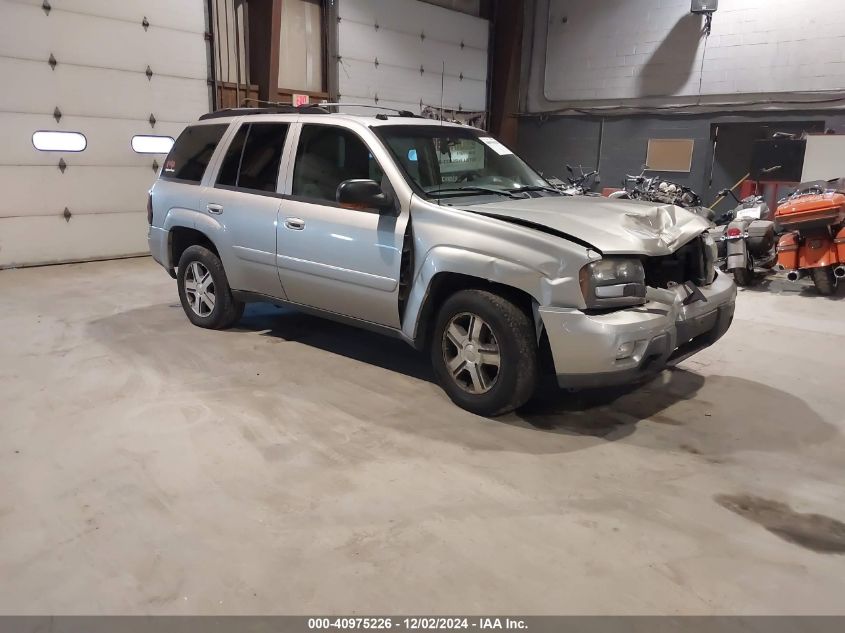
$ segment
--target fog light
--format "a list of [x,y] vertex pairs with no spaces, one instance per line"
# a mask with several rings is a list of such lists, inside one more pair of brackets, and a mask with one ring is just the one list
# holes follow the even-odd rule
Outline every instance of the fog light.
[[635,342],[631,341],[622,344],[618,346],[616,355],[616,359],[619,360],[625,359],[630,357],[633,355],[635,347]]

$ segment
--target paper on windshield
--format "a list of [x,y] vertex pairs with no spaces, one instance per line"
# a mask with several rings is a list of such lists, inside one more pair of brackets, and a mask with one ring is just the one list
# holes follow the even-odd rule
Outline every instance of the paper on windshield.
[[479,140],[495,151],[499,155],[509,155],[513,153],[510,150],[494,138],[490,137],[479,137]]

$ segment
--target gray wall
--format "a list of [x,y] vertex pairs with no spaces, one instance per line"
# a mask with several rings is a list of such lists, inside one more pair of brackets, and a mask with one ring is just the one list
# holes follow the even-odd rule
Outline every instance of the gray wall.
[[689,0],[527,0],[519,110],[524,113],[519,126],[518,148],[524,157],[547,176],[565,177],[565,163],[601,170],[601,187],[619,187],[626,173],[638,173],[646,159],[648,139],[682,138],[695,140],[692,168],[689,174],[665,173],[665,177],[694,188],[709,205],[719,190],[732,185],[750,169],[751,131],[732,128],[733,142],[725,139],[726,126],[720,126],[720,152],[714,162],[712,132],[714,124],[773,122],[771,131],[785,128],[789,123],[818,122],[845,135],[845,48],[845,12],[823,10],[841,6],[841,0],[796,0],[790,3],[774,3],[769,0],[730,0],[716,13],[705,57],[700,17],[689,16]]
[[748,109],[827,109],[845,106],[845,12],[841,11],[842,0],[795,0],[786,3],[769,0],[727,0],[714,16],[712,33],[704,44],[703,17],[689,14],[690,0],[526,0],[525,69],[521,94],[524,112],[585,112],[615,115],[623,111],[641,111],[674,108],[692,112]]
[[605,117],[599,157],[599,144],[602,118],[591,116],[560,116],[554,117],[526,116],[520,122],[518,144],[519,153],[534,167],[548,176],[565,177],[565,163],[575,166],[582,164],[585,170],[599,168],[602,180],[600,187],[619,187],[626,173],[638,173],[646,158],[648,138],[686,138],[695,140],[692,170],[689,174],[665,173],[666,177],[691,187],[710,203],[721,188],[732,186],[742,174],[736,175],[736,169],[744,169],[741,165],[715,166],[713,187],[708,187],[712,153],[711,129],[713,124],[726,123],[754,123],[773,122],[773,129],[778,129],[777,123],[823,121],[826,127],[845,134],[845,112],[808,112],[768,113],[757,115],[713,116],[709,115],[673,116],[642,115],[625,117]]

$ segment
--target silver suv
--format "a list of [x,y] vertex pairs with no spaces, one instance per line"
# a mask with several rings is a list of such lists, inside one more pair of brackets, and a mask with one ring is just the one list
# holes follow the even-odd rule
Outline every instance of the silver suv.
[[519,407],[531,397],[542,370],[553,371],[561,388],[583,388],[636,381],[713,343],[727,331],[733,317],[736,289],[730,278],[714,269],[715,250],[705,220],[676,206],[562,195],[509,149],[480,129],[416,118],[408,113],[365,117],[311,110],[232,110],[207,114],[180,134],[149,197],[149,244],[152,255],[177,281],[181,303],[189,320],[200,327],[222,329],[237,323],[247,302],[262,301],[288,306],[393,336],[429,353],[437,380],[455,404],[481,415],[498,415]]

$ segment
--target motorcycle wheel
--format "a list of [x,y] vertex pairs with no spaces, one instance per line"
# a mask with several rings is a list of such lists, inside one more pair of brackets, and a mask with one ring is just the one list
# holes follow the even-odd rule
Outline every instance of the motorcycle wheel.
[[736,268],[732,270],[735,282],[739,287],[748,287],[754,285],[756,280],[753,262],[749,255],[747,263],[745,268]]
[[754,271],[747,268],[737,268],[732,271],[736,285],[742,287],[747,287],[753,285],[755,281]]
[[832,266],[812,268],[810,272],[815,286],[820,295],[825,296],[832,296],[835,292],[837,281]]

